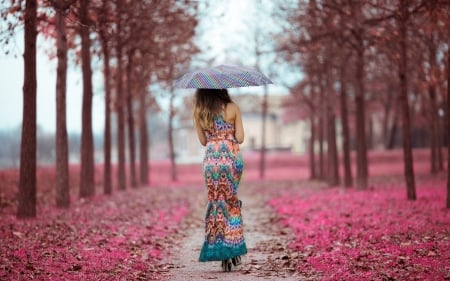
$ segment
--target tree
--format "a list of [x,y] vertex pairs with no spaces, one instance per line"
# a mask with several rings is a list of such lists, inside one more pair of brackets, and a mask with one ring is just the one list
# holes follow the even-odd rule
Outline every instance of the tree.
[[260,179],[264,179],[265,178],[266,160],[266,135],[267,120],[268,104],[268,94],[267,85],[263,85],[264,92],[263,96],[263,100],[261,105],[262,107],[261,120],[262,118],[261,141],[260,155],[259,166],[259,175]]
[[441,119],[439,115],[439,105],[444,99],[444,95],[440,96],[438,91],[440,85],[444,84],[445,62],[440,63],[440,58],[443,54],[443,48],[445,44],[447,33],[446,27],[445,10],[449,8],[449,3],[434,1],[426,1],[427,10],[421,16],[421,23],[418,27],[414,29],[416,35],[420,40],[421,53],[423,58],[420,71],[423,82],[422,88],[426,88],[428,95],[428,106],[425,107],[429,125],[430,161],[431,173],[433,174],[443,170],[443,159],[441,151],[441,142],[442,134],[440,129],[441,125]]
[[[139,100],[138,120],[139,126],[139,142],[141,159],[140,168],[140,179],[143,184],[148,184],[148,147],[147,108],[155,100],[146,96],[150,93],[147,88],[151,82],[158,81],[165,85],[172,82],[174,78],[170,69],[176,64],[179,57],[190,56],[194,53],[192,46],[192,40],[196,23],[195,15],[197,3],[193,2],[165,1],[135,1],[124,5],[124,1],[119,1],[116,8],[117,14],[116,52],[118,61],[117,66],[118,77],[117,90],[118,131],[119,167],[119,188],[125,185],[125,159],[124,150],[125,110],[127,115],[128,140],[130,161],[130,179],[133,186],[137,185],[137,181],[135,165],[135,116],[134,103]],[[126,81],[125,92],[123,93],[123,81]]]
[[[302,69],[306,77],[317,75],[322,82],[327,76],[327,67],[316,72],[306,57],[318,57],[316,64],[327,61],[338,71],[341,92],[347,91],[355,95],[355,105],[357,161],[357,186],[364,188],[367,184],[367,140],[370,148],[374,138],[371,125],[375,117],[382,116],[383,124],[383,138],[387,148],[393,148],[397,140],[397,128],[402,129],[405,175],[408,199],[412,200],[416,199],[414,176],[412,148],[414,144],[422,145],[430,140],[432,172],[438,171],[442,161],[439,145],[441,121],[438,115],[445,116],[444,122],[448,122],[447,110],[440,111],[444,98],[439,96],[439,92],[444,92],[444,80],[443,75],[445,52],[448,48],[449,28],[448,13],[450,6],[448,1],[435,0],[427,1],[423,0],[374,1],[313,0],[306,2],[299,2],[285,9],[291,28],[285,30],[279,41],[279,47],[284,58]],[[343,52],[337,52],[332,55],[323,50],[336,43]],[[341,108],[342,120],[345,120],[345,100],[341,99]],[[346,163],[347,179],[351,177],[349,166]],[[343,146],[345,162],[350,158]],[[368,135],[370,139],[366,140],[366,126],[369,121]],[[320,94],[325,101],[325,90],[321,89]],[[343,132],[344,145],[347,133]],[[353,76],[344,73],[354,72]],[[426,133],[418,135],[419,130]],[[343,131],[349,130],[343,126]],[[346,96],[342,93],[341,98]]]
[[290,96],[287,100],[284,106],[285,111],[290,117],[295,116],[294,118],[300,118],[297,113],[304,111],[308,111],[308,114],[310,126],[309,153],[310,180],[314,180],[318,178],[317,171],[315,149],[317,125],[317,113],[318,96],[315,89],[317,88],[315,84],[314,77],[307,77],[291,89],[290,90]]
[[[262,27],[261,22],[267,23],[267,17],[268,14],[267,9],[268,5],[266,1],[265,5],[259,5],[258,9],[255,9],[253,16],[253,35],[253,48],[252,52],[255,57],[255,66],[257,70],[269,73],[271,67],[275,63],[274,58],[269,57],[274,54],[275,47],[271,38],[270,30],[267,26],[275,26],[275,24],[271,24],[263,26]],[[263,96],[261,106],[261,142],[259,166],[259,176],[261,179],[265,178],[266,164],[266,155],[267,149],[266,145],[267,133],[267,118],[269,106],[268,96],[269,90],[269,85],[263,85]],[[261,21],[264,17],[266,21]],[[261,0],[259,4],[264,3]],[[264,65],[268,65],[265,68]]]
[[[294,54],[300,52],[302,59],[290,61],[301,65],[305,75],[315,77],[318,81],[318,94],[323,102],[318,104],[317,114],[318,122],[317,136],[319,143],[319,178],[326,179],[330,185],[337,185],[339,181],[339,167],[336,140],[336,108],[331,106],[335,99],[335,86],[338,75],[341,71],[341,64],[339,60],[342,52],[347,52],[349,57],[351,53],[348,49],[357,44],[347,43],[356,41],[352,37],[355,32],[348,31],[348,26],[356,30],[359,24],[355,19],[355,13],[348,4],[337,1],[310,1],[306,3],[298,3],[298,7],[285,8],[288,13],[289,21],[294,28],[286,30],[279,46],[283,53]],[[347,185],[351,178],[350,165],[350,157],[345,157]],[[344,139],[348,141],[348,130],[344,130],[345,134]],[[347,116],[341,120],[347,125]],[[364,122],[365,118],[362,116],[356,119],[360,119]],[[359,166],[363,169],[367,161]],[[346,61],[346,68],[352,69]],[[326,148],[323,142],[325,138],[327,143]],[[349,156],[348,148],[344,153]],[[364,135],[360,140],[365,141]],[[327,154],[327,159],[325,159],[325,150]],[[342,87],[341,92],[347,89]],[[345,85],[341,79],[340,84]],[[351,25],[347,23],[353,21]],[[342,111],[347,113],[346,109]],[[347,79],[346,75],[342,76]]]
[[364,7],[364,3],[360,2],[350,7],[350,13],[348,17],[350,23],[349,38],[352,40],[349,40],[350,45],[354,50],[356,54],[355,92],[356,120],[356,145],[357,159],[356,164],[357,168],[356,183],[356,187],[360,189],[364,189],[367,187],[368,179],[367,144],[366,143],[366,112],[365,89],[364,85],[365,73],[365,52],[367,47],[366,30],[363,23],[365,19],[363,11]]
[[336,128],[335,111],[334,106],[336,102],[335,98],[335,94],[333,85],[333,81],[332,68],[328,67],[324,70],[326,77],[324,82],[327,93],[326,104],[327,135],[327,175],[327,179],[329,186],[338,186],[340,181],[339,172],[338,155],[337,151],[336,134]]
[[171,164],[171,177],[172,181],[177,181],[176,156],[173,138],[173,126],[174,118],[176,114],[176,109],[175,111],[174,103],[175,95],[173,87],[170,87],[169,108],[168,135],[169,149],[169,156]]
[[347,187],[351,187],[353,184],[353,180],[351,168],[350,145],[350,134],[349,130],[348,115],[347,86],[346,68],[345,63],[348,59],[350,57],[343,52],[341,52],[341,58],[339,70],[339,76],[340,92],[339,96],[341,116],[342,130],[343,138],[342,142],[342,146],[344,166],[344,185]]
[[[326,115],[325,117],[326,110],[325,103],[320,102],[318,106],[318,130],[319,152],[319,180],[326,180],[325,157],[324,145],[324,141],[326,134]],[[323,80],[323,74],[320,70],[317,76],[317,82],[318,94],[320,101],[324,101],[325,97],[325,93],[322,80]]]
[[[434,0],[431,4],[431,11],[433,11],[432,15],[435,17],[437,24],[436,24],[442,34],[443,42],[446,46],[446,50],[443,61],[446,66],[446,97],[446,126],[447,136],[450,136],[450,122],[449,118],[450,108],[450,4],[446,1]],[[450,137],[447,137],[447,189],[446,208],[450,210]]]
[[80,23],[79,29],[81,40],[81,56],[83,80],[82,122],[81,157],[80,191],[80,197],[89,197],[93,196],[95,192],[94,179],[94,150],[93,143],[92,120],[92,99],[93,95],[92,90],[92,78],[91,59],[90,48],[91,44],[90,35],[90,24],[88,19],[89,5],[89,0],[80,0],[80,9],[79,13]]
[[68,145],[68,140],[66,120],[66,100],[67,66],[67,51],[68,53],[66,26],[65,19],[65,14],[67,10],[74,1],[74,0],[67,1],[63,0],[52,0],[52,6],[54,7],[56,14],[57,59],[58,59],[56,85],[56,168],[56,205],[59,207],[64,207],[66,208],[70,206],[69,176]]
[[123,36],[124,14],[124,6],[122,0],[118,0],[116,10],[117,21],[116,26],[116,46],[117,68],[117,75],[116,79],[117,83],[116,88],[116,100],[117,122],[117,139],[118,161],[118,186],[121,191],[126,189],[125,148],[125,118],[124,113],[125,107],[125,103],[123,91],[123,47],[125,43]]
[[126,86],[127,90],[126,101],[127,114],[128,128],[129,161],[130,171],[130,179],[132,187],[137,187],[138,185],[136,172],[135,149],[135,134],[133,101],[132,82],[132,67],[134,63],[133,61],[134,49],[129,49],[127,55],[127,59],[128,57],[127,63],[126,74],[127,80]]
[[111,43],[110,43],[112,35],[110,29],[111,22],[109,20],[111,11],[108,4],[111,1],[103,0],[99,11],[97,12],[99,21],[99,39],[101,43],[103,56],[104,92],[105,90],[105,112],[104,135],[104,175],[103,186],[104,194],[111,194],[112,192],[111,158],[111,93],[111,69],[110,65],[111,53]]
[[[181,71],[186,71],[192,59],[192,56],[198,52],[198,48],[194,45],[192,40],[195,33],[195,28],[197,24],[196,16],[197,12],[197,3],[192,3],[188,2],[182,4],[178,2],[173,9],[169,6],[160,4],[154,15],[165,18],[165,26],[156,25],[151,34],[154,41],[151,43],[152,63],[154,66],[153,72],[164,87],[168,89],[169,97],[168,133],[167,138],[169,146],[169,154],[171,165],[171,177],[173,181],[177,181],[176,158],[176,153],[174,145],[173,132],[173,124],[177,113],[174,106],[176,96],[173,87],[173,82]],[[167,32],[168,28],[170,31],[169,35]]]
[[[447,112],[450,112],[450,42],[446,45],[448,45],[447,56]],[[449,210],[450,208],[450,140],[447,145],[447,152],[448,150],[447,157],[447,197],[446,206]],[[447,122],[447,132],[450,137],[450,122]]]
[[145,87],[140,87],[139,94],[139,114],[138,118],[139,122],[139,130],[140,136],[139,140],[140,154],[139,152],[140,158],[140,184],[145,185],[149,185],[149,176],[148,178],[149,170],[149,165],[148,161],[149,157],[149,142],[147,120],[146,116],[147,112],[147,99],[148,93]]
[[150,182],[149,175],[149,137],[147,117],[147,108],[157,105],[154,98],[149,91],[148,84],[151,80],[152,69],[148,67],[147,60],[143,56],[142,50],[138,50],[136,59],[138,63],[136,65],[136,71],[134,75],[136,77],[137,93],[139,105],[138,112],[139,143],[139,155],[140,159],[139,172],[139,181],[141,185],[148,186]]
[[[316,164],[315,149],[317,125],[316,106],[312,100],[311,102],[307,103],[309,107],[310,113],[310,132],[309,151],[309,155],[310,175],[310,179],[315,180],[313,179],[317,179],[317,169]],[[315,94],[316,93],[312,93],[313,98]],[[315,86],[311,85],[311,89]]]
[[[324,76],[322,84],[324,84],[323,88],[326,92],[325,107],[326,132],[327,144],[327,181],[330,186],[337,186],[340,182],[338,157],[336,135],[336,107],[333,105],[337,104],[334,84],[337,82],[335,76],[336,71],[333,71],[338,68],[334,64],[334,58],[339,57],[339,53],[337,51],[340,44],[336,44],[337,38],[327,38],[328,43],[325,44],[324,53],[323,69],[322,72]],[[337,18],[337,14],[331,14],[324,19],[324,25],[331,26],[333,21]]]
[[400,60],[398,72],[401,88],[399,98],[402,110],[403,147],[405,176],[407,187],[407,198],[410,200],[416,200],[415,180],[414,175],[413,160],[411,143],[410,122],[408,98],[407,63],[407,28],[409,15],[408,12],[408,5],[406,0],[399,0],[398,5],[397,25],[398,29],[400,49]]
[[427,40],[429,61],[429,72],[428,76],[429,78],[428,89],[429,99],[430,133],[430,139],[431,137],[430,146],[430,159],[431,173],[434,174],[438,173],[439,165],[438,161],[439,145],[438,128],[439,124],[438,119],[437,105],[436,84],[436,76],[437,68],[436,70],[437,50],[436,35],[433,31],[431,35]]
[[[361,189],[366,188],[368,177],[368,169],[366,135],[366,128],[365,65],[365,53],[368,48],[368,39],[366,22],[370,20],[369,15],[366,11],[366,2],[362,1],[350,2],[335,0],[330,0],[326,1],[311,1],[307,4],[300,4],[299,6],[301,17],[292,16],[292,20],[301,30],[293,39],[293,43],[302,46],[306,46],[303,51],[310,52],[316,52],[315,49],[307,46],[316,45],[322,43],[322,49],[334,44],[341,47],[319,53],[323,62],[327,61],[328,67],[332,67],[339,68],[339,58],[341,55],[336,52],[340,49],[351,54],[355,54],[355,63],[354,67],[347,64],[350,70],[355,71],[354,78],[352,82],[355,94],[354,102],[356,109],[356,155],[357,165],[356,186]],[[331,148],[330,157],[334,158],[333,148]],[[328,141],[332,143],[333,137],[327,137]],[[332,159],[328,159],[327,164],[333,164]],[[329,133],[333,134],[332,128],[329,126]],[[333,171],[333,167],[328,167],[329,172]],[[346,161],[347,169],[347,178],[348,176],[348,161]],[[329,68],[325,67],[322,72]],[[326,77],[324,72],[321,76]],[[322,26],[327,26],[326,30]],[[331,175],[326,175],[329,179]],[[319,138],[321,133],[319,130]]]
[[19,201],[17,215],[19,218],[36,217],[36,124],[36,100],[37,96],[36,63],[37,16],[37,0],[27,0],[25,6],[25,27],[24,70],[23,105],[22,133],[20,158]]

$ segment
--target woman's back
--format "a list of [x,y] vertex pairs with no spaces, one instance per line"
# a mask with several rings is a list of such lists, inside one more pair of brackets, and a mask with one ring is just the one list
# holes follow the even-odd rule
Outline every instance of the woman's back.
[[243,142],[244,138],[244,132],[241,115],[239,108],[235,103],[230,102],[222,106],[222,110],[214,115],[212,122],[212,129],[207,129],[203,128],[200,124],[200,118],[197,110],[194,114],[196,127],[198,135],[200,141],[204,146],[209,141],[216,139],[224,139],[233,140],[239,144]]
[[222,115],[218,114],[219,115],[216,115],[213,121],[213,130],[205,130],[205,134],[207,142],[225,140],[234,141],[232,142],[237,142],[235,136],[235,129],[234,124],[227,121],[225,119]]

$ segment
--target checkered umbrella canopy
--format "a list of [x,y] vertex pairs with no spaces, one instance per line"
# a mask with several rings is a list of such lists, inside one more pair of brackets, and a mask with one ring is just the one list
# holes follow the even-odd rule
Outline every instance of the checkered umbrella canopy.
[[234,88],[241,87],[258,86],[268,84],[272,84],[271,80],[263,74],[256,70],[248,67],[231,65],[220,65],[218,66],[205,68],[190,72],[185,74],[175,81],[175,88],[196,88],[217,89]]

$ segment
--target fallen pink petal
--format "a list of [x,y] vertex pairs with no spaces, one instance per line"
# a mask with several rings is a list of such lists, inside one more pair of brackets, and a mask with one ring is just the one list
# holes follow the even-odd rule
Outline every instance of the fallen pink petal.
[[382,280],[389,278],[404,280],[443,280],[449,277],[450,262],[450,213],[442,205],[442,200],[445,196],[444,179],[431,179],[427,178],[421,181],[417,189],[419,200],[412,202],[405,200],[404,186],[380,183],[373,186],[367,191],[340,188],[316,190],[303,187],[304,191],[298,190],[270,200],[269,204],[280,214],[281,223],[290,227],[295,232],[295,240],[290,243],[291,247],[300,253],[302,260],[297,264],[298,271],[316,270],[324,280]]
[[0,0],[0,281],[98,281],[198,281],[209,280],[232,281],[278,280],[289,281],[450,281],[450,0],[401,0],[379,1],[308,0],[304,1],[240,0],[213,1],[205,0],[95,0]]

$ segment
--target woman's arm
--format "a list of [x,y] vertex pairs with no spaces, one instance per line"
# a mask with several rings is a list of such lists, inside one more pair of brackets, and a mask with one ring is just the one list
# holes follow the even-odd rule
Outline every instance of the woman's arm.
[[198,138],[201,144],[204,146],[206,145],[206,138],[205,133],[203,129],[200,125],[198,121],[197,123],[196,117],[194,117],[194,123],[195,125]]
[[233,106],[235,113],[235,119],[234,123],[235,127],[235,137],[238,143],[241,144],[244,142],[244,131],[242,119],[239,107],[235,104],[232,104],[235,106]]

